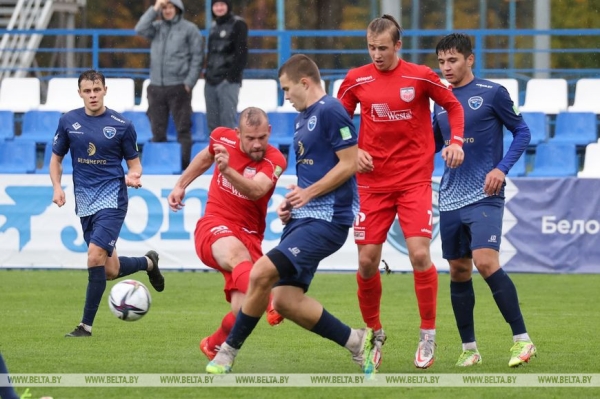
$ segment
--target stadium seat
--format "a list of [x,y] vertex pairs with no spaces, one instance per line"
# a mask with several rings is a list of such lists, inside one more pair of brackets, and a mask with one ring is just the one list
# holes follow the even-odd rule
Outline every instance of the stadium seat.
[[[535,146],[539,144],[548,140],[549,133],[548,132],[548,121],[547,117],[544,113],[540,112],[522,112],[521,114],[525,122],[528,126],[531,134],[530,146]],[[512,133],[508,132],[508,133],[512,139]]]
[[193,112],[201,112],[206,113],[206,106],[204,90],[205,86],[205,79],[199,79],[196,84],[192,90],[192,97],[191,104]]
[[149,142],[144,145],[141,158],[141,162],[144,174],[163,174],[168,175],[181,173],[181,145],[176,142]]
[[107,93],[105,97],[105,106],[118,112],[121,113],[128,110],[133,110],[135,103],[135,93],[134,80],[130,78],[106,78]]
[[573,105],[567,109],[571,112],[592,112],[596,114],[600,114],[600,79],[579,79],[576,84],[574,101]]
[[135,111],[124,111],[121,115],[132,122],[135,128],[137,135],[137,143],[146,143],[152,139],[152,134],[150,122],[148,117],[145,112]]
[[581,146],[597,141],[598,137],[597,133],[596,116],[593,112],[562,112],[557,115],[556,119],[555,132],[554,137],[549,141],[560,143],[570,143]]
[[142,112],[146,112],[148,108],[147,91],[147,89],[150,83],[150,79],[145,79],[143,82],[142,86],[142,90],[140,98],[140,104],[136,105],[133,106],[133,111]]
[[435,177],[439,177],[443,176],[444,171],[445,167],[445,162],[442,157],[441,154],[441,150],[440,152],[434,154],[434,167],[433,176]]
[[565,144],[548,142],[537,145],[533,170],[528,175],[528,177],[561,177],[576,176],[578,171],[578,164],[575,144]]
[[277,110],[278,104],[278,85],[276,79],[243,79],[238,101],[237,112],[240,112],[246,108],[251,106],[260,108],[266,112],[272,112]]
[[578,172],[578,177],[587,178],[600,178],[600,143],[596,142],[596,143],[587,144],[585,152],[584,165],[582,171]]
[[210,133],[208,131],[208,127],[206,115],[204,112],[193,112],[192,117],[192,141],[195,142],[207,143],[209,141]]
[[15,113],[23,113],[30,110],[37,109],[40,105],[40,80],[34,77],[28,78],[6,77],[2,79],[0,86],[0,110],[9,110]]
[[33,141],[20,140],[22,141],[6,141],[0,142],[0,174],[17,174],[34,173],[36,169],[36,143]]
[[20,136],[15,136],[15,140],[26,140],[44,144],[52,140],[57,129],[59,121],[62,115],[60,111],[45,111],[34,110],[24,113],[22,121],[22,130]]
[[525,100],[523,105],[519,108],[521,112],[542,112],[546,114],[557,114],[562,111],[566,111],[568,107],[568,87],[566,79],[545,79],[533,78],[528,81],[526,87]]
[[[524,152],[510,170],[507,177],[521,177],[526,175],[526,155]],[[505,155],[509,148],[513,140],[513,137],[505,137],[503,144],[503,154]]]
[[506,88],[515,106],[519,107],[519,89],[518,80],[513,78],[508,78],[504,79],[487,79],[493,82],[500,84]]
[[[44,159],[42,168],[36,170],[36,173],[43,174],[49,174],[49,166],[51,157],[53,153],[52,150],[52,141],[46,144],[44,152]],[[71,153],[70,151],[65,154],[62,164],[63,170],[63,174],[72,174],[73,170]]]
[[272,128],[269,142],[273,145],[292,145],[295,128],[294,127],[294,121],[298,113],[296,112],[270,112],[268,114],[269,122]]
[[288,147],[287,156],[287,167],[283,174],[288,175],[296,175],[296,164],[297,160],[296,159],[296,155],[292,144]]
[[[344,79],[338,79],[333,82],[332,95],[332,96],[337,98],[337,95],[342,83]],[[358,103],[355,110],[354,114],[360,114],[360,103]],[[433,110],[433,100],[432,102],[431,100],[430,105],[431,110]]]
[[0,110],[0,141],[5,140],[13,140],[15,133],[14,128],[15,124],[14,119],[14,115],[13,111],[7,110]]
[[78,92],[78,78],[51,78],[48,82],[48,87],[46,101],[44,104],[40,105],[39,109],[45,111],[54,111],[67,112],[73,109],[81,108],[84,106],[83,101]]

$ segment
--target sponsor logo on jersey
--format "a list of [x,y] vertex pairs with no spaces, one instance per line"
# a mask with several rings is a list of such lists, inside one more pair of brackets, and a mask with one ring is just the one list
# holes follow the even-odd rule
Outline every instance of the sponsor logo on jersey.
[[411,110],[399,110],[391,111],[388,104],[372,104],[371,113],[372,120],[375,122],[380,122],[395,121],[408,120],[412,119],[412,114]]
[[493,86],[479,83],[477,83],[476,86],[484,88],[489,88],[489,89],[493,88]]
[[308,122],[308,123],[307,127],[309,131],[313,131],[315,129],[317,122],[317,117],[313,115],[314,116],[311,116]]
[[343,140],[348,140],[352,138],[352,136],[349,126],[348,128],[347,126],[340,129],[340,133]]
[[400,97],[403,101],[408,102],[412,101],[415,97],[415,91],[414,87],[409,87],[405,88],[401,88],[400,91]]
[[366,76],[364,77],[360,77],[356,78],[356,82],[358,83],[366,81],[371,81],[375,79],[371,76]]
[[114,127],[108,126],[106,127],[104,127],[103,130],[104,136],[108,139],[112,139],[116,134],[116,130]]
[[479,96],[474,96],[468,99],[468,104],[471,109],[476,110],[480,108],[482,106],[483,102],[483,98]]
[[256,174],[256,168],[252,167],[246,167],[243,172],[243,177],[245,178],[252,179]]
[[225,137],[220,137],[220,140],[224,142],[232,145],[236,144],[236,141],[235,140],[231,140]]
[[89,156],[93,156],[96,152],[96,148],[94,144],[90,142],[88,145],[88,147],[87,152]]
[[123,124],[125,124],[125,121],[116,117],[117,116],[111,115],[110,116],[111,118]]
[[76,121],[73,125],[72,123],[72,127],[76,130],[77,130],[82,126],[77,122]]

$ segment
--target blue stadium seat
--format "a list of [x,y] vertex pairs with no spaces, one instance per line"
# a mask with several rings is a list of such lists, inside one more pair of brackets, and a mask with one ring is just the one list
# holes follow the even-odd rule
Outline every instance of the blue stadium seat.
[[[521,177],[526,175],[526,155],[524,152],[521,156],[513,166],[509,172],[507,177]],[[503,154],[505,155],[509,148],[513,140],[512,137],[505,137],[503,145]]]
[[578,164],[575,144],[566,144],[550,142],[548,143],[542,143],[537,145],[533,170],[528,175],[528,177],[559,177],[576,176],[578,169]]
[[144,144],[141,159],[142,168],[144,174],[177,174],[181,173],[181,145],[176,142],[149,142]]
[[551,142],[562,143],[569,143],[581,146],[584,146],[592,142],[596,142],[598,138],[597,134],[596,115],[591,112],[561,112],[556,116],[555,134],[551,141]]
[[11,174],[17,174],[34,173],[36,169],[36,144],[34,141],[22,140],[17,141],[0,141],[0,173]]
[[[36,173],[43,174],[49,174],[49,167],[50,161],[52,154],[52,142],[46,143],[44,154],[44,160],[42,168],[36,170]],[[69,151],[64,157],[62,163],[63,170],[63,174],[72,174],[73,170],[71,152]]]
[[295,128],[294,127],[294,121],[298,113],[296,112],[270,112],[268,114],[269,122],[272,128],[269,141],[273,146],[282,145],[292,145]]
[[192,115],[192,141],[195,142],[207,143],[209,141],[210,133],[208,130],[208,126],[207,121],[206,114],[202,112],[194,112]]
[[59,120],[63,114],[59,111],[43,111],[33,110],[24,112],[22,122],[22,131],[20,136],[15,136],[15,139],[33,141],[40,144],[44,144],[52,140],[57,129]]
[[434,167],[433,176],[436,177],[440,177],[443,175],[445,166],[445,162],[441,156],[441,151],[439,152],[434,154]]
[[287,167],[283,174],[288,175],[296,175],[296,155],[294,150],[293,145],[290,145],[287,154]]
[[148,117],[145,112],[135,111],[126,111],[122,113],[123,117],[124,117],[132,122],[135,128],[137,135],[137,143],[146,143],[152,139],[152,134],[150,122]]
[[0,113],[0,141],[5,140],[12,140],[14,137],[14,125],[15,127],[14,118],[14,112],[6,110],[2,110]]
[[[208,144],[207,142],[194,142],[192,146],[191,153],[191,159],[193,160],[198,153],[205,148]],[[203,174],[208,175],[212,175],[214,170],[215,165],[213,162],[213,165]]]
[[[521,114],[525,122],[528,126],[530,130],[531,136],[530,146],[535,146],[543,142],[546,142],[549,136],[548,131],[548,123],[547,118],[545,114],[541,112],[523,112]],[[508,135],[512,138],[512,133],[508,131]]]

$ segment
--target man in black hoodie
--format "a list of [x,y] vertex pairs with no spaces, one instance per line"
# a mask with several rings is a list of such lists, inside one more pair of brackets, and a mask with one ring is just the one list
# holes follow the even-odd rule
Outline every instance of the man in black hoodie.
[[238,97],[241,85],[243,71],[247,63],[248,46],[247,42],[248,32],[248,26],[242,18],[233,14],[231,0],[212,0],[212,9],[213,21],[208,40],[208,50],[205,77],[205,93],[207,121],[210,132],[219,126],[232,128],[236,127]]

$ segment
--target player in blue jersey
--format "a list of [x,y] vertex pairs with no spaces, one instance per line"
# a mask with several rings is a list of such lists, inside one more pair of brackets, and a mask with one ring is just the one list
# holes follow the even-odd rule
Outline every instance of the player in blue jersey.
[[358,209],[358,195],[355,175],[357,168],[357,137],[351,120],[339,101],[327,95],[320,85],[320,75],[317,65],[305,55],[297,54],[284,63],[279,70],[279,80],[286,97],[300,113],[296,118],[293,150],[296,154],[297,184],[290,185],[286,198],[278,210],[278,215],[285,226],[279,245],[255,262],[250,275],[250,285],[234,326],[215,358],[205,367],[208,373],[221,374],[230,372],[237,353],[266,310],[272,288],[274,308],[284,317],[304,328],[333,341],[350,351],[355,362],[368,374],[374,373],[379,364],[380,351],[373,343],[373,332],[370,328],[352,329],[326,311],[320,303],[305,295],[321,260],[332,254],[343,246]]
[[[147,271],[152,286],[159,292],[164,290],[164,279],[158,267],[159,255],[154,251],[148,251],[144,257],[117,257],[115,246],[127,212],[128,202],[127,187],[140,188],[142,170],[136,143],[137,135],[132,123],[119,114],[103,105],[107,91],[104,74],[93,70],[88,70],[80,75],[78,81],[78,92],[84,103],[84,107],[67,112],[60,119],[53,143],[50,165],[50,177],[54,188],[53,202],[61,208],[65,203],[65,194],[61,184],[63,158],[69,150],[72,156],[75,203],[75,212],[80,217],[84,239],[88,246],[87,266],[89,275],[82,321],[67,337],[91,337],[92,325],[108,279],[112,280],[143,270]],[[125,176],[122,165],[123,158],[127,161],[128,172]]]
[[[516,111],[508,92],[503,86],[475,77],[472,71],[474,57],[470,38],[463,34],[454,33],[446,36],[437,44],[436,51],[440,69],[463,107],[465,115],[464,162],[458,169],[445,168],[440,187],[439,204],[443,257],[449,261],[451,280],[451,301],[463,348],[456,366],[471,366],[481,362],[481,356],[476,345],[473,314],[475,301],[472,279],[473,263],[490,288],[499,310],[512,330],[514,342],[508,366],[515,367],[529,361],[536,353],[536,349],[528,335],[518,301],[517,291],[511,279],[500,266],[499,254],[504,206],[504,188],[506,175],[526,149],[530,140],[530,131],[520,114]],[[437,151],[450,139],[450,128],[446,111],[435,104],[433,122]],[[507,152],[503,157],[503,126],[511,132],[514,138]]]

